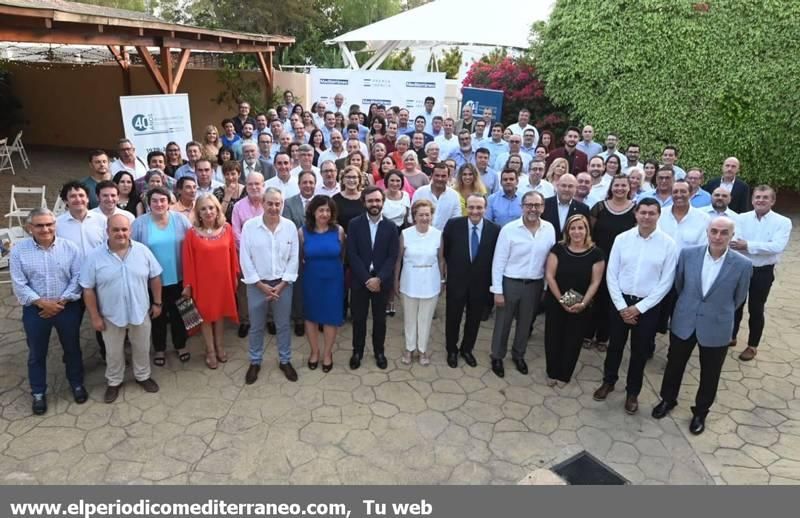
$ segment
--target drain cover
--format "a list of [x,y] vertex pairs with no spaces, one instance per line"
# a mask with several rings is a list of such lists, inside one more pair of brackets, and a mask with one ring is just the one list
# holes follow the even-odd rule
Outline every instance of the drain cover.
[[605,464],[586,451],[582,451],[550,469],[571,485],[627,485],[628,481]]

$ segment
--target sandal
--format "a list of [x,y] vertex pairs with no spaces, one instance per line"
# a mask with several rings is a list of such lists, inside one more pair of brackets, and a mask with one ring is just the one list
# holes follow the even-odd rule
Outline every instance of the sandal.
[[185,363],[189,361],[191,357],[191,354],[187,351],[182,351],[178,350],[177,353],[179,360],[183,363]]
[[165,366],[166,360],[167,359],[163,356],[158,356],[153,358],[153,364],[157,366],[161,367]]
[[582,346],[583,348],[588,350],[593,348],[595,344],[594,344],[593,340],[589,338],[584,338]]
[[216,357],[219,362],[222,363],[226,363],[228,360],[227,353],[224,351],[220,352],[222,353],[217,353]]
[[205,358],[205,362],[208,368],[213,370],[218,368],[217,360],[215,356],[216,355],[209,355],[207,354]]
[[606,352],[608,347],[608,342],[597,342],[596,344],[596,348],[598,352]]

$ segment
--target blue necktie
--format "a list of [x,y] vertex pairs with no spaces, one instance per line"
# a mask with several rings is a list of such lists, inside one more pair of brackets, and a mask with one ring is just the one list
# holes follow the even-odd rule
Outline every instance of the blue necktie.
[[475,262],[474,261],[478,253],[479,241],[479,237],[477,231],[477,226],[473,225],[471,237],[471,261]]

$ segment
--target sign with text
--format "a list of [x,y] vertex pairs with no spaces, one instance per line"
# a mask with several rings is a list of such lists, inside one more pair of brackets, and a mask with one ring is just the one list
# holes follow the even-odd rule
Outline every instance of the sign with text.
[[388,107],[395,105],[409,110],[412,117],[424,110],[424,99],[429,96],[435,97],[437,107],[443,106],[445,97],[445,74],[404,71],[332,69],[311,69],[311,99],[309,104],[321,100],[327,101],[328,109],[332,111],[334,95],[341,93],[344,97],[344,103],[341,110],[344,114],[351,104],[360,104],[362,112],[367,113],[371,104],[382,104]]
[[[500,90],[496,90],[468,87],[462,88],[462,108],[468,105],[472,106],[475,118],[482,118],[483,112],[485,108],[492,108],[492,121],[496,122],[502,119],[503,100],[504,92]],[[490,134],[490,128],[487,132]]]
[[192,140],[192,131],[190,115],[188,94],[167,94],[161,95],[120,96],[120,104],[125,137],[133,142],[139,156],[145,157],[149,152],[156,150],[164,151],[167,144],[172,141],[178,143],[183,149],[186,143]]

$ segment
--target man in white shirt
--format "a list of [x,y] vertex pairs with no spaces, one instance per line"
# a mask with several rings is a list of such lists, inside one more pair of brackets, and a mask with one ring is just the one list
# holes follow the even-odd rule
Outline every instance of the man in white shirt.
[[576,180],[577,184],[574,199],[587,205],[590,209],[597,200],[592,197],[590,197],[592,184],[592,176],[587,172],[581,172],[576,175]]
[[499,234],[492,265],[492,281],[491,292],[495,294],[494,301],[497,311],[491,349],[492,371],[499,377],[504,377],[503,360],[506,354],[512,322],[516,320],[515,338],[512,348],[512,360],[520,373],[528,375],[528,368],[524,358],[531,324],[541,300],[545,263],[550,250],[555,243],[555,228],[540,217],[544,207],[544,199],[540,193],[532,191],[522,196],[522,217],[505,225]]
[[723,187],[717,187],[713,192],[711,196],[711,204],[705,207],[700,208],[700,210],[708,215],[712,220],[721,216],[725,216],[736,222],[738,218],[738,214],[729,208],[729,206],[731,199],[731,193]]
[[321,184],[322,180],[319,167],[313,165],[314,148],[308,144],[304,144],[298,147],[299,165],[291,170],[290,173],[293,177],[298,178],[301,172],[309,172],[313,173],[317,182]]
[[603,151],[602,145],[593,141],[594,131],[593,127],[590,125],[585,125],[582,130],[582,139],[576,146],[577,149],[585,153],[589,159]]
[[322,153],[319,157],[318,162],[322,162],[327,160],[331,160],[335,161],[347,157],[347,152],[344,146],[344,143],[342,135],[339,131],[334,129],[330,134],[330,145],[329,149]]
[[424,110],[419,114],[425,118],[425,127],[424,131],[429,134],[433,135],[433,119],[435,115],[434,110],[435,100],[432,96],[427,96],[424,101]]
[[543,179],[545,171],[545,160],[535,159],[530,163],[529,174],[519,178],[519,184],[518,189],[521,194],[531,191],[539,192],[545,199],[555,195],[555,189],[551,183]]
[[110,175],[113,177],[117,172],[125,170],[129,172],[133,175],[135,180],[145,175],[148,169],[147,165],[136,154],[136,149],[132,142],[125,138],[119,140],[118,146],[119,158],[110,164]]
[[88,212],[101,215],[106,219],[116,214],[122,214],[132,223],[135,218],[133,214],[118,207],[117,203],[119,199],[119,190],[117,184],[109,180],[105,180],[97,184],[96,189],[96,194],[100,204],[95,208]]
[[[731,241],[730,248],[740,253],[751,260],[753,267],[748,296],[749,332],[747,347],[738,357],[743,361],[751,361],[756,355],[765,324],[764,309],[774,278],[774,269],[779,262],[790,238],[792,227],[791,220],[772,211],[776,199],[775,190],[765,184],[753,188],[752,205],[754,210],[740,214],[737,220],[736,238]],[[740,323],[743,317],[743,305],[736,310],[734,328],[730,345],[735,346]]]
[[679,180],[683,179],[687,176],[685,170],[675,164],[678,156],[678,152],[676,146],[666,146],[662,153],[662,166],[670,166],[674,172],[674,179]]
[[325,161],[320,163],[320,172],[322,181],[317,183],[315,193],[332,197],[341,190],[337,180],[338,171],[334,162],[330,160]]
[[454,134],[455,122],[453,119],[448,117],[444,120],[443,131],[443,135],[438,136],[433,140],[440,146],[440,152],[439,156],[445,158],[449,156],[453,152],[459,149],[459,144],[457,136]]
[[535,135],[533,146],[535,148],[539,141],[539,134],[537,129],[533,126],[529,125],[531,112],[528,109],[524,108],[519,111],[518,118],[518,122],[508,126],[508,129],[515,135],[522,137],[526,128],[533,128]]
[[461,212],[460,197],[456,191],[448,186],[449,176],[449,171],[443,162],[438,162],[434,167],[431,177],[431,183],[418,188],[415,192],[412,200],[412,204],[418,200],[423,199],[431,201],[435,208],[432,225],[439,230],[443,230],[448,220],[461,216]]
[[620,172],[627,170],[627,157],[617,149],[618,141],[618,136],[613,133],[608,133],[605,143],[607,149],[596,156],[602,157],[604,162],[608,159],[609,156],[614,155],[618,157],[620,161]]
[[276,171],[276,176],[268,180],[264,184],[266,188],[274,188],[281,192],[286,199],[299,194],[299,187],[297,178],[291,175],[291,159],[289,154],[282,151],[276,154],[274,164]]
[[604,364],[603,384],[592,394],[595,401],[602,401],[614,390],[626,342],[631,334],[631,352],[627,377],[625,411],[631,415],[638,411],[638,396],[642,387],[644,370],[649,349],[655,335],[660,315],[660,302],[671,288],[674,279],[677,251],[674,241],[656,227],[661,210],[659,203],[649,198],[638,202],[635,211],[637,226],[620,234],[616,239],[610,254],[606,276],[609,295],[617,311],[612,311],[610,326],[610,340]]
[[605,165],[604,160],[599,154],[589,160],[588,167],[588,172],[592,179],[592,185],[588,196],[589,202],[584,202],[591,208],[596,203],[607,198],[608,189],[612,178],[605,174]]
[[623,170],[625,175],[628,175],[631,169],[637,168],[643,171],[644,164],[639,161],[640,153],[640,146],[635,143],[629,143],[626,149],[625,155],[627,162],[627,167]]
[[312,114],[312,118],[316,126],[321,129],[325,123],[325,115],[327,110],[327,106],[325,101],[319,100],[316,105],[316,112]]
[[218,187],[222,187],[224,184],[213,179],[214,170],[210,160],[203,158],[196,162],[195,168],[195,172],[197,176],[197,187],[195,195],[196,199],[205,194],[213,194],[213,191]]
[[[294,382],[299,378],[291,363],[291,332],[292,284],[297,280],[299,261],[299,239],[297,229],[292,221],[282,217],[283,196],[278,189],[267,187],[263,199],[264,215],[248,220],[243,226],[239,257],[244,282],[247,286],[247,296],[251,327],[248,336],[249,358],[250,364],[245,377],[245,384],[253,384],[257,380],[264,354],[264,332],[267,320],[267,312],[271,310],[277,331],[276,335],[280,369],[289,381]],[[287,160],[283,167],[288,175],[288,155],[280,154],[275,159]]]

